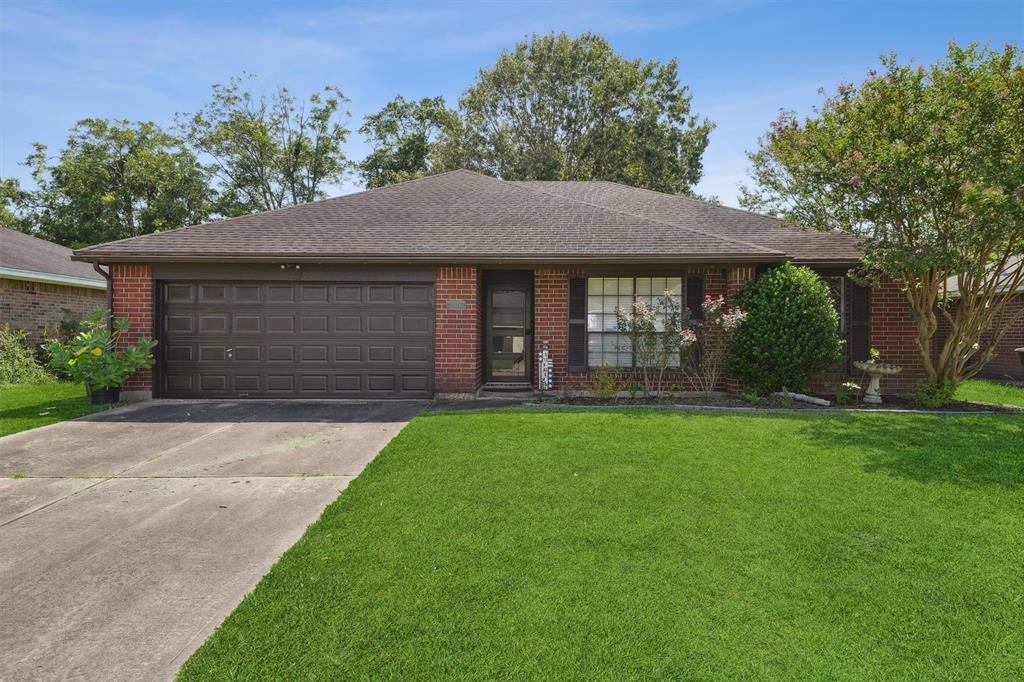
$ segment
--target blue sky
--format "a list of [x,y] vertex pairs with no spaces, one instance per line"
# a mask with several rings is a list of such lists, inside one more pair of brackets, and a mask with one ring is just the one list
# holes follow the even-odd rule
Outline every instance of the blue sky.
[[[528,33],[595,31],[607,37],[618,51],[630,57],[679,60],[681,80],[692,88],[694,110],[718,124],[705,157],[705,177],[697,190],[735,206],[738,183],[745,178],[746,154],[781,106],[807,113],[820,99],[816,89],[861,79],[882,52],[895,51],[902,58],[927,63],[941,57],[949,40],[986,42],[996,47],[1024,40],[1024,1],[983,2],[607,2],[367,3],[241,2],[116,3],[0,2],[0,175],[28,176],[20,165],[34,140],[59,148],[69,127],[84,116],[144,119],[170,126],[175,112],[196,110],[207,98],[210,85],[247,70],[260,76],[256,88],[268,91],[281,84],[302,95],[329,83],[339,86],[351,100],[351,129],[399,92],[410,99],[441,94],[453,103],[480,67],[492,65],[498,54]],[[356,132],[346,149],[351,158],[360,159],[368,148]],[[359,189],[354,180],[331,190],[332,194]]]

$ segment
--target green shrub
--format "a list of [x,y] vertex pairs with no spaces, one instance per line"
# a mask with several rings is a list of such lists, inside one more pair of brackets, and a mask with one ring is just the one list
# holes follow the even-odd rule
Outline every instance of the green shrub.
[[612,372],[605,367],[601,367],[592,374],[591,381],[591,390],[595,398],[599,400],[606,401],[616,397],[619,392],[623,390],[625,382]]
[[942,407],[953,402],[957,385],[947,380],[941,380],[934,383],[923,381],[916,384],[912,390],[911,395],[912,402],[919,406],[932,409]]
[[747,312],[747,317],[731,337],[728,369],[748,386],[762,393],[770,393],[786,386],[798,391],[804,388],[810,375],[824,370],[841,359],[842,342],[838,336],[839,320],[828,287],[815,272],[807,268],[786,263],[745,284],[735,298],[735,304]]
[[130,330],[130,321],[126,318],[115,318],[112,323],[113,331],[108,326],[106,313],[98,308],[83,325],[83,330],[66,343],[55,339],[45,343],[52,367],[66,368],[74,381],[85,383],[90,389],[99,390],[120,387],[138,369],[152,366],[154,362],[152,351],[158,342],[147,338],[118,350],[118,341]]
[[8,324],[4,324],[0,329],[0,385],[43,383],[51,382],[55,379],[36,363],[35,356],[26,340],[27,331],[21,330],[12,330]]

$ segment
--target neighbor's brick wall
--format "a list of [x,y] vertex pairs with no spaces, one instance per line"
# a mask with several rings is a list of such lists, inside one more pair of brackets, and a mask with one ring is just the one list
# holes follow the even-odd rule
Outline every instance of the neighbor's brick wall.
[[[155,338],[152,313],[153,309],[153,288],[152,271],[150,265],[124,264],[113,264],[111,268],[113,291],[113,317],[126,318],[131,319],[131,330],[122,340],[121,346],[137,342],[143,338]],[[128,391],[153,391],[153,373],[151,368],[138,371],[130,377],[122,389]]]
[[64,320],[84,320],[97,308],[106,308],[106,290],[9,279],[0,279],[0,325],[9,324],[12,329],[28,331],[26,340],[34,347],[51,336],[55,336]]
[[[1024,368],[1015,352],[1016,348],[1024,347],[1024,317],[1017,317],[1015,323],[1005,334],[996,348],[996,357],[981,370],[977,377],[984,378],[1024,381]],[[1017,294],[996,320],[994,326],[1001,327],[1009,320],[1013,320],[1015,315],[1019,316],[1024,305],[1024,294]],[[936,356],[949,334],[949,325],[940,313],[939,326],[935,338]],[[982,345],[988,344],[992,334],[987,334],[982,337]]]
[[[479,268],[471,266],[442,266],[437,268],[435,289],[436,293],[434,388],[435,393],[474,393],[482,383],[482,307],[481,274]],[[465,304],[464,310],[449,309],[448,300],[462,300]]]

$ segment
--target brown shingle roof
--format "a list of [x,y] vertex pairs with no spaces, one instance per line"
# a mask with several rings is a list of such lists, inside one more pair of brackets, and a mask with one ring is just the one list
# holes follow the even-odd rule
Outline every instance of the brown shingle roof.
[[71,260],[72,249],[16,231],[0,227],[0,268],[6,268],[45,275],[53,275],[91,280],[105,284],[105,280],[89,265]]
[[684,197],[631,187],[606,181],[567,182],[551,181],[521,181],[514,183],[600,206],[617,209],[641,216],[693,229],[698,229],[730,239],[740,240],[783,252],[791,261],[856,263],[861,258],[856,239],[845,234],[821,232],[785,225],[776,218]]
[[[661,214],[607,201],[602,191],[574,197],[564,186],[576,183],[511,183],[468,171],[455,171],[386,187],[262,213],[99,245],[75,252],[79,258],[102,262],[151,260],[377,262],[592,262],[668,262],[781,261],[789,255],[763,239],[748,239],[756,230],[737,230],[731,235],[711,225],[717,219],[740,223],[746,221],[775,227],[776,220],[692,201],[703,210],[699,221],[668,211]],[[622,187],[609,183],[577,183],[584,185]]]

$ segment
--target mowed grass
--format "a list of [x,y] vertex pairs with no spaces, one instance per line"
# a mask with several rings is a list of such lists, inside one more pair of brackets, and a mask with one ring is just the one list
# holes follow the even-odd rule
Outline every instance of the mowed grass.
[[651,410],[523,410],[425,414],[415,419],[338,498],[179,672],[182,679],[1012,679],[1024,678],[1024,419],[1013,416],[941,416],[862,414],[748,416]]
[[963,400],[1012,405],[1024,407],[1024,388],[1003,383],[975,379],[962,382],[957,388],[956,398]]
[[7,435],[108,409],[110,405],[91,405],[83,385],[59,382],[42,384],[10,385],[0,386],[0,436]]

